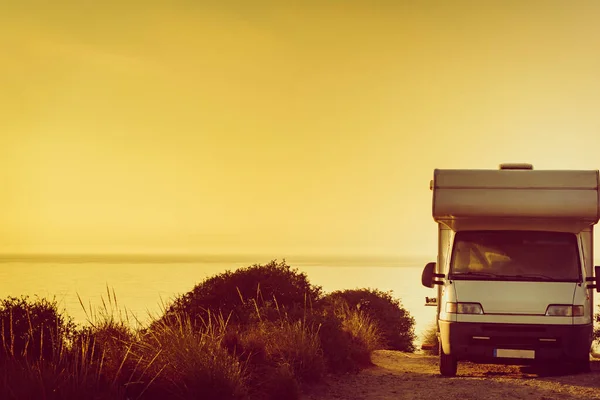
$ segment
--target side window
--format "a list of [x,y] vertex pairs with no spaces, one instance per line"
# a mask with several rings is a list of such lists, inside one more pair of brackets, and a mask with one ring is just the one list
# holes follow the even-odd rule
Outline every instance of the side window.
[[453,238],[454,240],[454,232],[448,228],[440,226],[438,235],[439,235],[438,253],[437,272],[440,273],[447,274],[449,268],[451,257]]

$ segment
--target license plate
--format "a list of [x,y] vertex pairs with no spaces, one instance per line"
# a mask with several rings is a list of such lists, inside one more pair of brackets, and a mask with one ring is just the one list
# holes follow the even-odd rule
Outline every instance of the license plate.
[[494,349],[494,357],[501,358],[510,358],[531,359],[535,359],[535,350],[526,350],[504,349]]

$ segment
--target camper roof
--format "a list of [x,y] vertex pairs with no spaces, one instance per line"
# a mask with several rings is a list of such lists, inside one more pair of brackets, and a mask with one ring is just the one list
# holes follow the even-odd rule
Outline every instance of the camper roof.
[[595,170],[584,171],[568,170],[534,170],[528,165],[520,164],[518,168],[515,164],[508,168],[502,167],[498,170],[435,170],[431,187],[433,191],[433,216],[436,221],[444,224],[455,230],[481,229],[482,226],[496,225],[496,228],[510,229],[514,228],[521,229],[543,226],[543,229],[551,229],[553,225],[558,230],[579,231],[598,222],[600,216],[599,205],[599,173]]

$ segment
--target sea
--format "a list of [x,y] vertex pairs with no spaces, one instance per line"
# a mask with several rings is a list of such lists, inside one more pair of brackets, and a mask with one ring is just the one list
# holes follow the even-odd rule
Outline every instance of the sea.
[[[195,285],[214,275],[228,270],[232,271],[245,266],[267,263],[273,259],[267,256],[247,255],[34,255],[2,255],[0,259],[0,298],[25,296],[53,299],[79,324],[84,325],[90,323],[102,313],[107,311],[115,316],[127,319],[132,326],[139,327],[160,316],[163,310],[177,297],[193,289]],[[392,296],[400,300],[403,306],[415,320],[416,345],[420,345],[422,333],[435,321],[435,307],[425,306],[425,296],[435,296],[434,290],[421,286],[421,272],[428,259],[392,257],[331,257],[297,256],[285,258],[288,265],[305,273],[312,284],[321,286],[324,292],[348,289],[369,288],[392,292]]]

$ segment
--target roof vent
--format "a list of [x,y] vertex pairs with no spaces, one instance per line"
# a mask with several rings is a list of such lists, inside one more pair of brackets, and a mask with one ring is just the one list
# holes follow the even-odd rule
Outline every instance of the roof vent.
[[532,164],[524,163],[502,163],[504,164],[500,164],[499,169],[502,170],[533,170],[533,166]]

